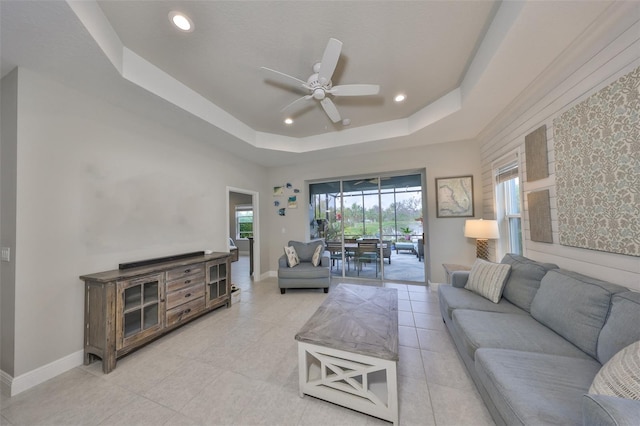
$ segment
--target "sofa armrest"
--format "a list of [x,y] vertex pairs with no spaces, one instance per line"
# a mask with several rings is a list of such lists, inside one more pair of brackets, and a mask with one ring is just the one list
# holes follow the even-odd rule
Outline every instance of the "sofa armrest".
[[464,288],[467,282],[469,275],[470,271],[455,271],[451,273],[451,283],[453,287]]
[[279,259],[278,261],[279,265],[279,268],[288,268],[287,261],[286,255],[283,254]]
[[329,256],[322,256],[320,266],[325,267],[330,267],[330,260]]
[[611,425],[628,426],[637,425],[640,418],[640,401],[603,395],[584,394],[582,402],[583,425]]

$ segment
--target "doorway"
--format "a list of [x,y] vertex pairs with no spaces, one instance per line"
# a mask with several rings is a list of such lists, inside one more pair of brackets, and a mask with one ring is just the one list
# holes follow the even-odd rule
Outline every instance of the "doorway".
[[259,196],[258,192],[254,191],[237,188],[227,187],[227,226],[229,239],[233,240],[238,249],[240,255],[249,256],[249,275],[253,277],[256,270],[258,276],[260,275],[259,224],[259,214],[258,210],[259,202],[258,198]]
[[310,205],[314,219],[310,224],[310,238],[324,238],[331,257],[331,276],[361,279],[386,280],[425,283],[427,274],[425,255],[426,242],[424,232],[425,195],[423,190],[424,172],[416,172],[408,174],[364,176],[309,183]]

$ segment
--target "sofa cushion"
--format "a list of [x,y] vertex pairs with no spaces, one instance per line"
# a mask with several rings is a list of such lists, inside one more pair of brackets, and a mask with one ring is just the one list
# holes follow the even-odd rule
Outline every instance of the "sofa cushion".
[[322,251],[324,251],[324,240],[315,240],[310,242],[289,241],[288,246],[294,247],[299,258],[300,262],[312,262],[313,255],[315,250],[318,245],[322,245]]
[[582,403],[583,425],[608,425],[631,426],[637,426],[640,415],[640,402],[628,399],[599,395],[587,394],[583,396]]
[[566,340],[528,315],[476,311],[457,309],[452,314],[453,326],[463,347],[469,357],[474,360],[476,350],[483,348],[507,349],[542,353],[586,359],[591,357]]
[[559,268],[554,264],[537,262],[519,255],[509,253],[504,256],[501,263],[511,265],[511,270],[503,291],[503,297],[515,305],[529,312],[531,308],[531,304],[542,279],[549,270]]
[[626,288],[567,270],[555,269],[549,271],[542,280],[531,306],[531,315],[537,320],[565,338],[591,356],[596,358],[597,340],[609,311],[612,295],[628,290]]
[[481,259],[476,259],[469,275],[465,288],[489,300],[494,303],[498,303],[501,297],[505,282],[510,270],[510,266],[505,264],[492,263]]
[[450,321],[452,313],[454,309],[468,309],[480,311],[501,312],[519,314],[528,314],[503,298],[496,304],[468,290],[461,288],[453,287],[449,285],[442,284],[438,286],[439,301],[441,314],[446,321]]
[[590,393],[602,395],[615,396],[640,401],[640,340],[628,346],[612,357],[601,369],[596,376],[589,390]]
[[612,302],[609,315],[601,332],[598,339],[597,353],[599,361],[604,364],[614,355],[625,347],[634,342],[640,340],[640,293],[631,291],[615,294],[612,298]]
[[484,348],[477,351],[474,363],[478,378],[506,423],[510,425],[524,424],[531,425],[582,425],[582,396],[587,390],[592,379],[601,365],[594,359],[582,359],[539,353]]
[[294,247],[292,246],[286,246],[284,247],[284,251],[286,258],[288,267],[292,268],[298,265],[299,263],[299,258]]

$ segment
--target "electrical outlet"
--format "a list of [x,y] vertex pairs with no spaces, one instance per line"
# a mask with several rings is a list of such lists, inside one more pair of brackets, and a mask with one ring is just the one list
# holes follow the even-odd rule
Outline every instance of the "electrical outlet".
[[10,260],[10,248],[8,247],[2,247],[1,250],[1,260],[7,262],[11,261]]

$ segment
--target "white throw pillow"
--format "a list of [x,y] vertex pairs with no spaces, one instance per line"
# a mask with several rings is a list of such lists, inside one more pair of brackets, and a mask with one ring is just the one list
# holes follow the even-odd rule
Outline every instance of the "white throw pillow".
[[595,377],[588,393],[618,397],[640,401],[640,340],[623,349],[611,358],[600,370]]
[[312,257],[312,262],[313,266],[319,266],[321,260],[323,245],[319,244],[316,248]]
[[486,298],[494,303],[498,303],[500,299],[510,271],[510,265],[490,262],[477,258],[470,272],[465,288],[481,296]]
[[299,259],[295,249],[293,246],[285,246],[284,249],[285,254],[287,258],[287,265],[290,267],[294,267],[299,264]]

